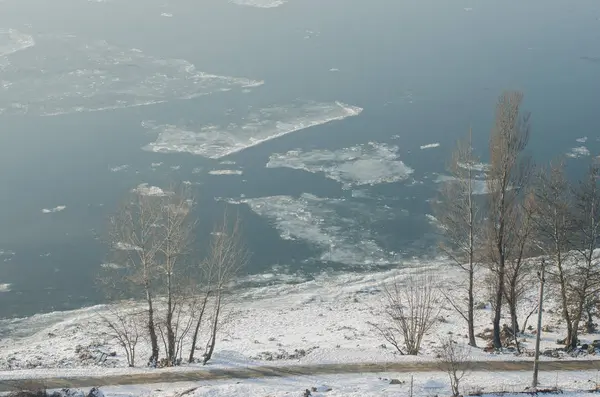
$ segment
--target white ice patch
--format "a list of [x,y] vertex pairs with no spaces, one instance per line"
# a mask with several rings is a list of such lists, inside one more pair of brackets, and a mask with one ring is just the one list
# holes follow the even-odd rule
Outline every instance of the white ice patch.
[[160,187],[152,186],[151,186],[146,183],[142,183],[132,190],[132,192],[142,195],[147,196],[166,196],[170,194],[170,192],[166,192],[162,189]]
[[128,251],[141,251],[142,249],[143,248],[127,243],[122,242],[118,242],[115,244],[115,248],[119,250]]
[[440,146],[440,143],[429,143],[431,144],[421,145],[420,148],[422,150],[434,148],[436,148]]
[[568,157],[573,158],[578,158],[591,155],[590,154],[590,152],[588,148],[584,146],[579,146],[581,147],[576,147],[571,149],[571,151],[566,154]]
[[123,171],[129,168],[129,165],[121,165],[119,166],[113,167],[110,169],[112,173],[113,172],[118,172]]
[[221,169],[223,170],[212,170],[208,172],[208,174],[213,175],[242,175],[243,173],[243,171],[239,170],[225,169]]
[[142,121],[142,126],[159,134],[156,141],[145,146],[144,150],[163,153],[172,153],[185,152],[210,158],[217,159],[243,150],[296,131],[357,115],[362,112],[362,108],[352,106],[339,102],[326,103],[306,102],[293,103],[295,104],[273,106],[254,111],[250,110],[248,114],[244,114],[237,122],[232,122],[225,125],[213,125],[190,127],[167,124],[159,125],[151,121]]
[[345,189],[355,186],[397,182],[406,179],[415,171],[398,159],[398,147],[372,142],[365,144],[334,151],[324,150],[315,150],[308,152],[297,150],[289,151],[283,154],[272,154],[266,167],[270,168],[283,167],[302,170],[314,173],[322,172],[329,178],[337,181],[343,184]]
[[579,138],[576,139],[576,142],[581,143],[586,143],[588,139],[588,137],[586,136]]
[[5,292],[10,292],[11,290],[11,284],[7,283],[2,283],[4,284],[0,284],[0,293]]
[[[208,74],[197,70],[194,65],[184,60],[156,58],[136,49],[119,48],[104,41],[87,42],[70,35],[41,35],[35,37],[35,46],[29,50],[29,58],[8,55],[6,65],[1,65],[0,96],[0,113],[15,114],[52,115],[123,108],[153,104],[176,99],[188,99],[216,92],[261,85],[262,81]],[[7,54],[31,45],[33,41],[24,36],[11,39],[0,51]]]
[[163,162],[158,162],[156,163],[151,163],[151,168],[155,168],[159,167],[163,165]]
[[476,163],[470,164],[462,163],[458,163],[458,166],[462,168],[467,170],[471,169],[473,171],[481,172],[485,172],[489,171],[490,167],[490,165],[485,163]]
[[173,16],[173,14],[171,13],[167,13],[165,12],[160,14],[162,15],[160,16],[165,17],[172,18]]
[[60,212],[66,209],[66,206],[62,205],[49,209],[46,208],[42,209],[42,213],[46,214]]
[[[488,194],[489,190],[488,188],[488,184],[486,180],[478,179],[473,179],[472,181],[473,195],[484,195]],[[442,175],[438,175],[434,181],[437,183],[445,183],[455,181],[458,179],[452,176]]]
[[10,29],[6,30],[2,29],[0,32],[0,57],[8,56],[9,55],[26,49],[35,46],[35,41],[33,37],[29,35],[20,32],[14,29]]
[[230,3],[238,5],[245,6],[260,8],[273,8],[278,7],[287,3],[287,0],[229,0]]
[[[115,270],[123,268],[124,266],[114,263],[104,263],[100,265],[103,268],[107,269],[111,269]],[[117,245],[117,249],[122,249],[118,244]],[[124,246],[122,242],[121,244]]]
[[[287,196],[277,196],[239,200],[238,203],[245,203],[256,213],[273,221],[282,239],[295,240],[303,240],[321,249],[320,260],[349,264],[359,264],[363,265],[386,264],[393,262],[396,258],[396,254],[384,251],[375,241],[371,231],[363,226],[372,224],[374,219],[389,219],[393,214],[386,208],[378,208],[374,210],[367,205],[349,202],[341,199],[320,198],[310,194],[304,194],[298,198]],[[338,212],[344,212],[343,216]]]

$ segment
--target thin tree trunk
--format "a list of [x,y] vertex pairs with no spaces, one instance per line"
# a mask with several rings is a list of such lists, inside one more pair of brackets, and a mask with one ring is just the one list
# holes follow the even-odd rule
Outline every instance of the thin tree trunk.
[[150,365],[154,366],[158,363],[159,350],[158,341],[155,328],[154,317],[153,304],[152,299],[150,293],[149,287],[146,283],[146,296],[148,307],[148,330],[151,343],[151,347],[152,351],[149,361]]
[[168,362],[169,366],[174,366],[176,359],[175,338],[175,334],[173,330],[173,313],[172,284],[171,275],[170,272],[167,276],[167,314],[166,318],[167,338],[167,352]]
[[500,349],[502,347],[502,343],[500,337],[501,326],[500,324],[501,320],[502,300],[505,286],[504,285],[504,259],[501,253],[500,264],[498,271],[497,278],[497,289],[496,291],[495,302],[493,324],[493,344],[496,349]]
[[216,337],[221,306],[221,293],[219,290],[216,300],[216,304],[214,320],[211,333],[210,341],[204,357],[203,364],[204,366],[210,360],[214,351],[215,346],[216,342]]
[[203,318],[210,293],[211,292],[207,292],[202,303],[201,309],[194,331],[192,338],[191,346],[188,361],[191,364],[194,360],[194,356],[198,338],[199,332]]
[[472,264],[469,273],[469,280],[468,303],[468,325],[469,345],[476,348],[476,343],[474,327],[474,270]]

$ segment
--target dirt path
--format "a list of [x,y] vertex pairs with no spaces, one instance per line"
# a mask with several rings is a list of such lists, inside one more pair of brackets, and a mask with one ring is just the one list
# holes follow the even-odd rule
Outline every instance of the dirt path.
[[[300,376],[308,376],[333,374],[392,372],[407,373],[439,371],[439,363],[432,362],[399,363],[356,364],[337,364],[299,365],[278,367],[273,365],[267,366],[214,369],[203,369],[172,372],[157,370],[151,373],[114,375],[106,376],[50,378],[46,379],[26,379],[0,380],[0,392],[14,391],[17,385],[26,384],[29,388],[44,387],[51,389],[58,388],[80,388],[98,386],[182,382],[189,381],[196,382],[212,380]],[[600,360],[562,360],[560,361],[541,361],[540,366],[540,371],[563,371],[600,370]],[[488,361],[486,362],[475,362],[466,364],[475,371],[528,371],[532,369],[533,361]]]

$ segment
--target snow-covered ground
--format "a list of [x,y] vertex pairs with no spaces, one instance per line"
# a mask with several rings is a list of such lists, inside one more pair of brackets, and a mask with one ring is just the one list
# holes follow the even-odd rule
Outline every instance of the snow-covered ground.
[[[371,273],[324,274],[313,280],[292,284],[280,284],[243,289],[227,307],[232,311],[232,319],[222,333],[215,355],[208,368],[245,367],[264,365],[296,365],[303,364],[436,361],[436,348],[441,337],[452,334],[459,343],[466,343],[466,327],[463,319],[442,299],[437,324],[424,340],[422,354],[417,357],[400,355],[376,333],[370,323],[381,323],[385,309],[384,286],[396,277],[402,279],[411,273],[425,273],[436,277],[448,294],[455,296],[461,292],[461,272],[448,264],[440,261],[427,264],[416,262],[401,269]],[[138,347],[138,367],[127,369],[123,351],[107,336],[101,315],[107,311],[106,305],[77,310],[37,315],[27,318],[0,321],[0,380],[12,378],[119,374],[158,371],[185,371],[198,369],[197,364],[159,370],[144,368],[144,362],[150,354],[145,340]],[[392,395],[398,391],[373,375],[323,377],[318,379],[263,380],[226,384],[215,384],[214,391],[208,392],[205,385],[198,395],[286,395],[287,390],[295,396],[302,384],[303,389],[325,383],[335,386],[333,393],[322,394],[329,396],[351,395],[352,387],[361,395]],[[550,288],[546,300],[542,349],[557,347],[556,340],[563,335],[555,294]],[[487,303],[485,283],[479,282],[476,316],[478,333],[491,325],[491,312]],[[471,360],[515,360],[532,359],[526,352],[518,357],[515,353],[491,354],[479,349],[471,349]],[[532,281],[530,292],[522,301],[520,323],[536,303],[537,287]],[[531,350],[535,336],[527,332],[522,338],[524,351]],[[96,358],[100,351],[110,356],[99,365]],[[581,335],[584,342],[600,339],[595,335]],[[577,373],[577,377],[589,377],[596,379],[596,374]],[[497,379],[511,379],[508,373],[502,373]],[[576,358],[588,359],[597,357],[593,355],[582,355]],[[479,346],[484,347],[488,342],[478,339]],[[574,379],[575,373],[568,373],[568,379]],[[528,323],[534,326],[534,314]]]

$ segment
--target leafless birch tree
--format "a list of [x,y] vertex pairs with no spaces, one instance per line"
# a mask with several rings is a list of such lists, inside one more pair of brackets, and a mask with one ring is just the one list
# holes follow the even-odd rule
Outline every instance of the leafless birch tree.
[[136,190],[131,194],[115,215],[110,218],[110,243],[117,262],[123,268],[107,269],[112,274],[104,274],[105,279],[110,280],[117,286],[134,297],[143,297],[146,303],[146,326],[152,350],[149,363],[155,366],[159,357],[159,345],[156,330],[155,305],[157,272],[158,266],[156,258],[161,244],[156,225],[160,222],[162,215],[161,201],[155,197],[147,196]]
[[600,175],[600,166],[593,163],[584,179],[573,189],[574,203],[573,245],[577,255],[572,274],[569,278],[570,303],[573,309],[571,332],[571,338],[567,343],[567,347],[573,349],[577,347],[578,337],[578,328],[584,312],[586,302],[600,292],[600,264],[597,256],[594,252],[600,241],[600,187],[598,179]]
[[466,273],[467,280],[466,309],[457,299],[447,296],[451,304],[464,319],[467,323],[470,346],[476,346],[474,326],[474,282],[477,265],[476,259],[477,247],[480,237],[481,212],[474,197],[474,169],[479,162],[478,158],[474,155],[472,145],[472,134],[470,130],[468,140],[459,142],[448,167],[448,171],[452,179],[443,185],[440,192],[438,204],[434,206],[434,211],[445,239],[440,245],[442,250],[455,264],[462,271]]
[[565,321],[567,332],[566,341],[572,341],[572,323],[573,313],[569,302],[570,288],[569,283],[571,271],[567,265],[568,259],[571,255],[570,250],[570,233],[573,229],[572,208],[573,201],[572,190],[564,174],[564,163],[561,159],[550,163],[549,167],[541,170],[536,174],[533,224],[536,242],[544,254],[549,256],[552,260],[552,269],[548,269],[548,273],[554,283],[558,285],[560,297],[562,316]]
[[524,202],[518,204],[513,213],[514,219],[511,223],[514,228],[507,238],[510,243],[506,245],[510,251],[506,256],[506,279],[504,293],[504,297],[508,306],[511,320],[511,330],[518,350],[517,336],[520,331],[518,323],[518,309],[520,300],[525,294],[530,286],[528,282],[532,275],[532,262],[526,259],[534,253],[533,234],[533,214],[534,196],[529,193],[525,198]]
[[206,364],[212,357],[217,339],[218,332],[223,320],[223,312],[229,290],[233,279],[246,264],[249,257],[248,251],[243,243],[241,233],[241,224],[238,215],[232,222],[226,211],[222,223],[217,225],[212,235],[213,236],[210,247],[209,255],[207,259],[206,266],[211,269],[209,272],[213,277],[211,282],[213,294],[212,303],[213,306],[210,321],[210,333],[203,359],[203,364]]
[[490,166],[488,172],[488,213],[488,226],[487,230],[489,259],[490,267],[495,278],[495,286],[493,326],[493,344],[497,349],[502,347],[500,336],[503,297],[505,293],[506,265],[515,251],[513,245],[518,241],[513,235],[517,229],[516,222],[516,211],[518,207],[520,195],[528,180],[530,172],[530,164],[523,154],[528,142],[530,133],[529,114],[522,115],[520,110],[523,96],[520,92],[507,92],[500,96],[496,107],[495,124],[492,131],[490,142]]

